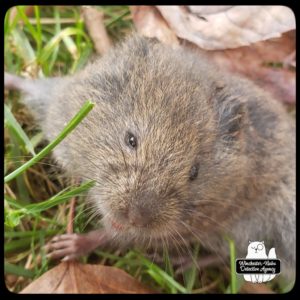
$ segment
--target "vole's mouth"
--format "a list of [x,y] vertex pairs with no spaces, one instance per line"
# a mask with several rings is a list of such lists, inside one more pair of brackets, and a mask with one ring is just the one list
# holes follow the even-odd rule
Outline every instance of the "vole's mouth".
[[153,238],[157,238],[166,237],[170,234],[164,230],[162,229],[164,228],[159,228],[153,227],[152,223],[151,226],[139,226],[134,224],[130,224],[130,223],[124,220],[118,218],[113,214],[109,214],[103,219],[104,223],[107,227],[107,228],[111,230],[117,234],[126,234],[130,236],[132,235],[133,237],[138,238],[140,235],[144,240],[146,236],[150,236]]
[[130,229],[141,230],[141,228],[140,227],[130,226],[132,225],[122,224],[120,223],[114,219],[113,220],[110,216],[109,220],[109,224],[111,227],[112,228],[117,231],[124,231]]
[[108,217],[108,225],[114,230],[118,232],[135,230],[134,231],[136,232],[137,229],[139,231],[144,229],[145,231],[145,228],[138,227],[127,224],[121,223],[115,219],[111,217]]
[[125,229],[125,226],[110,218],[110,223],[112,228],[118,231],[121,231]]
[[105,222],[108,230],[112,232],[113,234],[121,236],[126,241],[138,241],[139,245],[142,245],[139,243],[144,243],[146,246],[150,237],[152,241],[156,241],[158,242],[164,239],[169,237],[169,232],[162,228],[142,227],[134,226],[125,222],[121,222],[112,216],[107,216]]

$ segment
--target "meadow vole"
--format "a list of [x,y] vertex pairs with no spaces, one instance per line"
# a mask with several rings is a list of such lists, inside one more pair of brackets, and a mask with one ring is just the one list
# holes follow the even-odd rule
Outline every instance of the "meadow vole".
[[278,101],[249,81],[220,71],[204,58],[183,48],[174,49],[153,40],[134,35],[75,75],[62,78],[28,80],[7,74],[5,80],[6,87],[21,89],[25,94],[24,103],[31,109],[47,138],[52,141],[87,100],[95,102],[95,107],[83,121],[54,151],[54,156],[68,173],[84,179],[94,179],[97,183],[89,194],[89,199],[102,221],[104,228],[84,235],[73,234],[56,237],[50,247],[52,257],[65,257],[69,259],[92,250],[104,241],[112,238],[122,244],[127,243],[150,245],[188,243],[198,240],[204,246],[224,256],[228,254],[228,246],[224,236],[229,236],[235,240],[238,256],[246,257],[249,240],[265,241],[269,248],[275,247],[277,256],[282,262],[282,272],[294,271],[295,265],[295,127],[293,121]]

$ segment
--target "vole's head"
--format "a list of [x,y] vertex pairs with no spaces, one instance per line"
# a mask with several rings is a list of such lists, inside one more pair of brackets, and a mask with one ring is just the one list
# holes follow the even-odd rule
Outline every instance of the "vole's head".
[[[225,153],[218,151],[217,143],[222,128],[212,101],[215,93],[212,89],[211,75],[209,69],[198,72],[198,68],[205,67],[195,61],[195,57],[180,51],[174,51],[164,46],[142,39],[134,38],[85,70],[80,79],[80,84],[73,87],[78,99],[80,91],[85,90],[84,98],[96,102],[94,109],[83,123],[79,138],[89,137],[87,145],[82,144],[87,157],[85,174],[97,180],[97,185],[92,192],[94,204],[102,216],[106,227],[118,233],[140,240],[163,237],[186,231],[189,223],[196,215],[200,218],[199,202],[204,199],[213,198],[215,186],[222,171],[226,176],[226,171],[222,167],[223,162],[228,165]],[[230,112],[224,110],[228,129],[235,127],[236,123],[230,125]],[[234,115],[238,113],[233,109]]]

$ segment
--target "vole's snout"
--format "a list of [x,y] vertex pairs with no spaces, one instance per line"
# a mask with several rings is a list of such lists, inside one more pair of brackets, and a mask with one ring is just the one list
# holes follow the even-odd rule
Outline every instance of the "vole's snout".
[[151,221],[152,220],[151,213],[149,207],[139,206],[133,206],[135,207],[131,207],[128,212],[128,221],[130,225],[138,227],[147,227]]
[[149,227],[151,224],[156,213],[156,209],[157,205],[154,204],[157,203],[158,197],[155,193],[147,191],[147,192],[142,191],[144,192],[137,193],[134,198],[131,202],[128,208],[128,221],[132,226],[141,227]]
[[129,201],[127,208],[118,212],[119,221],[121,219],[132,226],[137,227],[150,227],[151,224],[157,212],[156,211],[155,203],[157,203],[157,197],[154,193],[146,192],[138,193]]

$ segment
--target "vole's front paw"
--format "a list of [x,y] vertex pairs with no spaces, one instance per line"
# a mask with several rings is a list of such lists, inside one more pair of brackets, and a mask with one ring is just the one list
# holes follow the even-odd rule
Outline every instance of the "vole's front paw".
[[73,260],[80,256],[86,255],[102,244],[101,243],[105,241],[105,235],[101,234],[103,232],[97,231],[86,234],[65,234],[56,236],[45,246],[45,250],[47,253],[47,258],[52,259],[56,259],[63,258],[62,261]]
[[61,260],[65,261],[68,260],[72,260],[84,254],[85,254],[85,245],[84,247],[86,237],[84,235],[76,234],[65,234],[57,236],[56,236],[45,246],[45,250],[47,253],[47,258],[52,259],[57,259],[64,258]]

